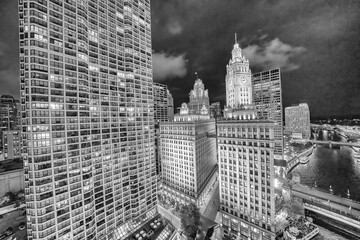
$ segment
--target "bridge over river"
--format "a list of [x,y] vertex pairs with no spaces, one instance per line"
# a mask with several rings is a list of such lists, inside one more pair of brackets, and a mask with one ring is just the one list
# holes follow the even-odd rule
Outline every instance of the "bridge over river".
[[341,197],[328,193],[319,190],[315,188],[311,188],[298,183],[293,183],[289,185],[290,196],[301,199],[304,204],[304,209],[318,213],[327,217],[331,218],[360,230],[360,203],[350,199]]

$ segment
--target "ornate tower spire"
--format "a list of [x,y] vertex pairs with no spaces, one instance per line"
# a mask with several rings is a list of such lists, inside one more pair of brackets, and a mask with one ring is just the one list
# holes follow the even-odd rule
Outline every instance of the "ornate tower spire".
[[238,44],[237,37],[237,33],[235,31],[235,44]]

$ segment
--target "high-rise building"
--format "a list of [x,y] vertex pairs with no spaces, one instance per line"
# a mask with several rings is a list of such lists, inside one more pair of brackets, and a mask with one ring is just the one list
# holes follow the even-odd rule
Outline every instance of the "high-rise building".
[[310,113],[309,108],[307,103],[302,103],[297,106],[293,106],[287,107],[285,109],[285,132],[292,135],[293,137],[306,139],[310,139],[311,135],[310,122]]
[[282,103],[282,99],[281,80],[280,69],[275,69],[271,70],[252,74],[253,90],[253,95],[254,103],[258,112],[258,117],[261,119],[266,119],[274,121],[275,125],[274,128],[275,150],[274,154],[276,159],[283,159],[283,148],[284,144],[283,139],[283,120]]
[[167,113],[169,121],[172,121],[174,118],[174,101],[172,95],[168,89],[167,92],[167,103],[168,109],[167,107],[168,113]]
[[190,91],[189,96],[189,100],[190,100],[188,104],[189,112],[191,114],[209,114],[210,106],[209,98],[208,94],[208,90],[205,90],[205,87],[201,79],[197,78],[194,85],[193,89]]
[[228,63],[226,67],[226,71],[227,71],[225,79],[226,89],[226,105],[224,108],[224,117],[228,118],[245,119],[252,119],[256,118],[257,114],[253,101],[252,85],[251,76],[251,71],[249,67],[249,62],[243,54],[241,49],[238,44],[236,34],[235,35],[235,43],[232,52],[232,56]]
[[167,198],[172,199],[181,204],[187,204],[191,202],[198,205],[204,200],[208,191],[217,179],[217,159],[215,131],[215,121],[210,119],[206,120],[191,120],[190,121],[182,120],[183,121],[164,122],[160,123],[160,134],[162,189],[162,194]]
[[172,121],[174,117],[173,106],[173,98],[166,85],[158,83],[154,83],[153,89],[154,101],[154,109],[155,131],[155,145],[156,167],[156,171],[157,175],[159,175],[161,171],[160,155],[159,150],[159,137],[160,139],[159,123],[162,122]]
[[[13,96],[7,95],[2,95],[0,98],[0,154],[2,154],[4,150],[4,145],[8,143],[3,142],[4,138],[4,134],[6,130],[7,131],[20,130],[21,120],[21,114],[20,116],[21,108],[18,100],[16,100]],[[9,156],[11,155],[6,155],[9,157],[2,156],[4,160],[5,159],[10,159]],[[7,139],[6,137],[5,140]]]
[[242,49],[240,48],[235,34],[235,43],[232,52],[232,56],[228,63],[226,67],[226,76],[225,80],[226,86],[226,106],[233,109],[239,109],[246,105],[250,105],[253,103],[252,98],[253,97],[252,92],[251,71],[249,65],[249,61],[242,53]]
[[222,230],[224,235],[232,237],[232,239],[252,239],[256,240],[267,239],[275,239],[275,230],[274,226],[275,208],[274,188],[273,184],[274,174],[274,122],[266,120],[222,120],[217,122],[217,137],[219,161],[220,211],[222,214]]
[[154,102],[154,118],[155,122],[169,121],[168,120],[168,90],[166,85],[154,82],[153,88]]
[[216,129],[215,120],[210,120],[208,95],[201,80],[196,78],[194,89],[190,93],[190,100],[189,105],[192,105],[192,109],[185,103],[181,104],[180,113],[174,116],[174,121],[160,123],[160,151],[162,186],[162,194],[167,198],[172,199],[178,203],[185,204],[192,202],[198,205],[204,200],[209,190],[217,179]]
[[21,130],[7,130],[2,132],[3,154],[2,152],[3,158],[3,160],[14,159],[21,158],[21,149],[22,145],[21,138]]
[[156,185],[154,139],[153,89],[152,71],[150,9],[150,0],[65,0],[36,1],[22,0],[19,3],[20,44],[20,67],[21,97],[23,122],[25,181],[25,190],[27,205],[27,219],[28,239],[125,239],[144,222],[156,213]]

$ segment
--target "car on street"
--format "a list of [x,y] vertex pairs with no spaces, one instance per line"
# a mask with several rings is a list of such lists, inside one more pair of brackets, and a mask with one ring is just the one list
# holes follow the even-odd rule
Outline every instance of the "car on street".
[[24,230],[26,226],[25,222],[21,222],[18,227],[19,230]]

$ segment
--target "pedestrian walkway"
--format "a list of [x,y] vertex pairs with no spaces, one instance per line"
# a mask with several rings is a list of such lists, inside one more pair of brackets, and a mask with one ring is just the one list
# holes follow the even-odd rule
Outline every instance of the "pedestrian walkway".
[[[216,198],[217,196],[215,194],[219,195],[218,194],[218,182],[216,182],[215,185],[212,189],[206,196],[204,203],[200,206],[200,213],[203,215],[209,206],[210,205],[211,207],[211,204],[215,203]],[[210,218],[207,216],[206,216],[206,217]]]
[[18,207],[14,207],[15,205],[15,203],[1,208],[0,209],[0,215],[4,215],[8,213],[27,206],[25,205],[27,204],[22,204]]

